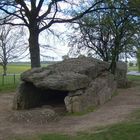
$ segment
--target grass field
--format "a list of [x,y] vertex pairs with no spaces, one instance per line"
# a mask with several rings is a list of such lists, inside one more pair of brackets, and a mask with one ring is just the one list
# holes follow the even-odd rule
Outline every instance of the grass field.
[[128,67],[128,71],[138,71],[138,67],[134,66],[130,67]]
[[[28,64],[26,65],[8,65],[7,69],[7,73],[10,74],[22,73],[23,72],[29,69],[30,69],[30,65]],[[4,73],[3,72],[2,67],[0,67],[0,74]]]
[[[20,75],[20,73],[21,73],[29,69],[30,69],[30,65],[8,65],[8,67],[7,71],[8,75],[6,76],[4,76],[0,75],[0,92],[2,92],[15,91],[16,88],[19,83]],[[0,67],[0,74],[4,73],[3,72],[2,67]],[[19,75],[17,75],[18,73]]]
[[20,77],[20,75],[9,75],[5,76],[0,76],[0,92],[6,92],[11,91],[15,91],[15,90],[19,83]]
[[127,78],[131,81],[136,82],[140,82],[140,76],[128,75]]
[[[9,75],[5,76],[2,76],[3,71],[1,65],[0,68],[0,91],[1,93],[11,91],[15,91],[18,84],[19,84],[20,78],[20,74],[25,71],[29,69],[30,69],[30,64],[26,63],[28,64],[16,64],[18,65],[13,64],[9,64],[7,68],[7,74]],[[44,66],[44,67],[48,65],[46,64],[41,65]]]
[[[19,65],[13,64],[9,64],[7,67],[7,73],[10,74],[14,74],[21,73],[29,69],[30,69],[30,64],[27,63],[27,64],[22,65],[24,64],[17,64]],[[1,65],[0,68],[0,74],[4,73],[3,72]],[[43,67],[46,67],[48,65],[46,64],[42,64]]]

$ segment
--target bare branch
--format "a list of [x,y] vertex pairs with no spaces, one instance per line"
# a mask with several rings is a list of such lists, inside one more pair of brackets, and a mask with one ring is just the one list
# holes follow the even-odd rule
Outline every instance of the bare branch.
[[42,15],[37,18],[38,22],[39,21],[43,19],[49,14],[50,14],[51,9],[53,4],[54,4],[54,2],[50,2],[48,6],[48,8],[46,12]]

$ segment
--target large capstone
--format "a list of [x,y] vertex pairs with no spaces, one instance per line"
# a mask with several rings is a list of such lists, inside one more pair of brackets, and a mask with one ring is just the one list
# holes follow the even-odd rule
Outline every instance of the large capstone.
[[111,99],[112,95],[116,90],[116,85],[115,76],[108,71],[109,67],[109,64],[105,62],[92,58],[82,57],[77,58],[68,59],[53,65],[50,65],[45,68],[36,68],[27,71],[21,74],[21,83],[17,91],[17,94],[15,95],[13,107],[15,109],[26,109],[38,107],[46,105],[57,106],[61,106],[63,105],[68,112],[78,112],[86,110],[90,107],[104,104],[107,100]]

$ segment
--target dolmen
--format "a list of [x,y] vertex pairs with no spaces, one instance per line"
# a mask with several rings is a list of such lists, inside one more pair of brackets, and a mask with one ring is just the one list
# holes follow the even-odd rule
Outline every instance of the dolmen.
[[[17,110],[28,109],[33,108],[40,107],[44,105],[53,105],[57,106],[62,105],[66,108],[66,111],[71,113],[76,112],[81,112],[91,107],[95,107],[103,104],[107,101],[111,99],[117,88],[117,84],[116,75],[114,75],[108,70],[110,65],[109,63],[98,60],[93,58],[87,57],[81,56],[83,57],[68,59],[58,63],[51,65],[46,66],[48,67],[36,68],[24,72],[21,75],[21,82],[17,90],[16,94],[14,98],[13,108]],[[121,79],[120,81],[124,83],[122,75],[126,76],[127,69],[124,65],[120,67],[120,70],[118,66],[118,73]]]

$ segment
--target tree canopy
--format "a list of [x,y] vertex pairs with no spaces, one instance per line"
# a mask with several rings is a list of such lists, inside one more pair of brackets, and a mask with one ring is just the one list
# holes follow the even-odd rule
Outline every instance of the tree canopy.
[[114,73],[115,73],[116,62],[119,61],[120,56],[126,55],[124,56],[127,57],[133,54],[136,50],[134,46],[136,46],[136,34],[138,34],[139,27],[139,23],[138,23],[136,18],[132,15],[127,7],[129,7],[128,6],[125,0],[120,2],[120,1],[115,0],[113,1],[106,1],[106,3],[103,3],[108,7],[113,7],[117,6],[117,8],[112,8],[105,10],[101,11],[97,11],[93,13],[88,14],[77,22],[78,26],[78,27],[73,27],[74,32],[70,40],[70,44],[72,47],[71,51],[72,53],[76,51],[78,52],[85,51],[92,55],[101,59],[104,61],[110,61],[111,63],[110,68],[113,74]]

